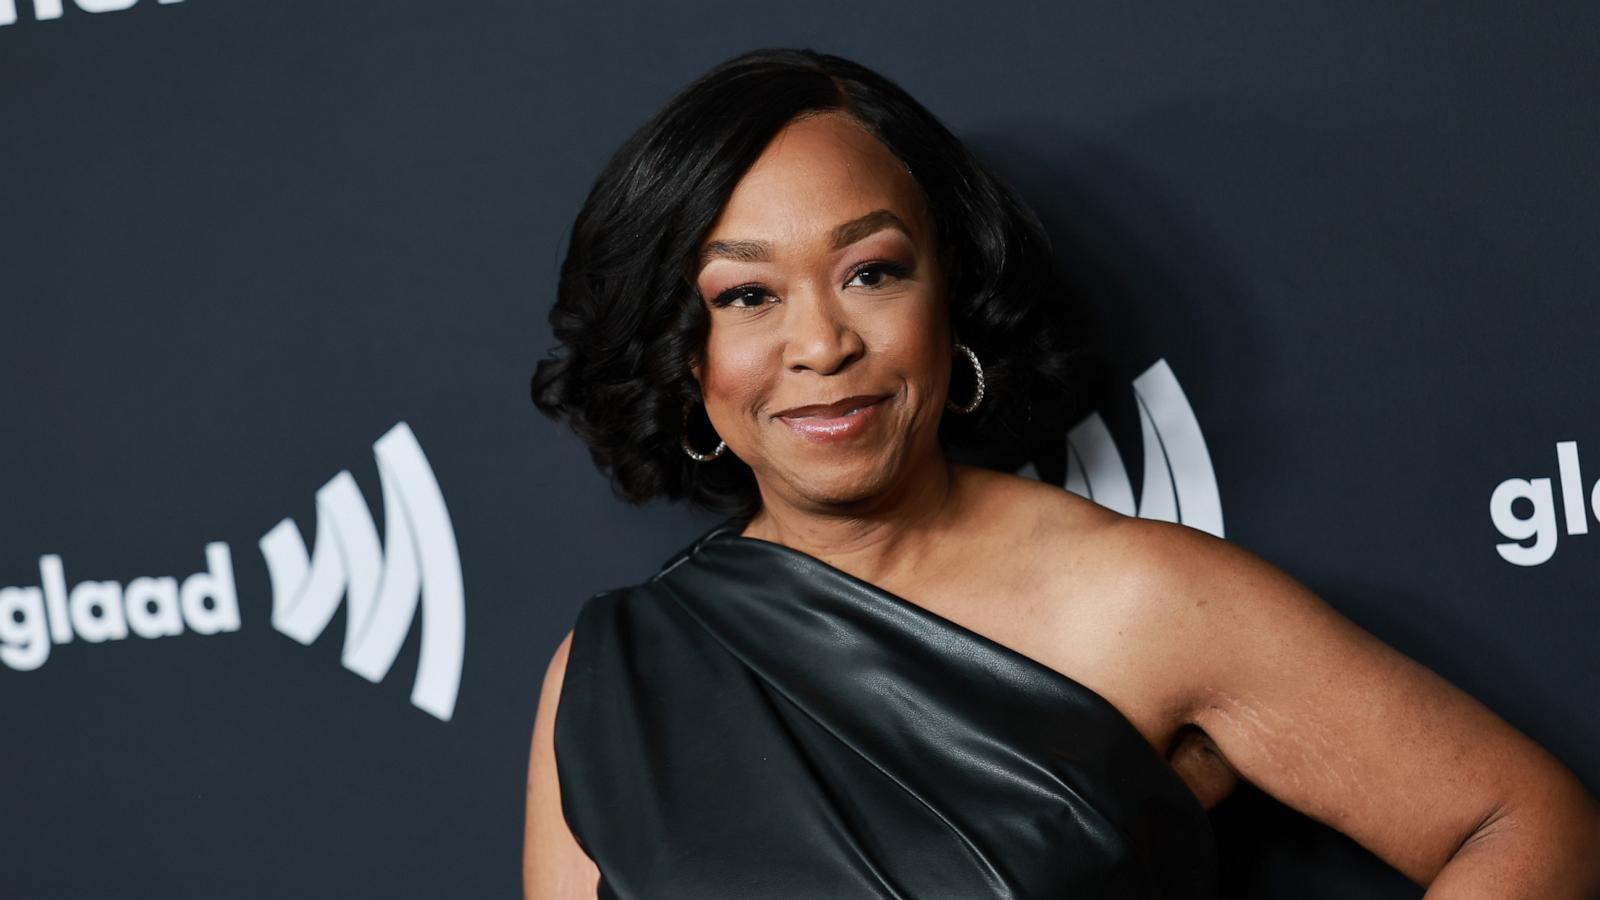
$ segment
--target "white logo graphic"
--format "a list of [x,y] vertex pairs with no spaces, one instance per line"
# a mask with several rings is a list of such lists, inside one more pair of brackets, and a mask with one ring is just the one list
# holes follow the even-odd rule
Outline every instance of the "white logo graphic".
[[[375,683],[390,670],[421,607],[420,661],[410,700],[418,707],[448,722],[456,704],[464,647],[464,593],[456,541],[440,489],[411,429],[401,421],[373,444],[382,486],[385,520],[383,546],[353,476],[342,470],[317,492],[318,533],[310,558],[293,520],[284,519],[259,540],[273,588],[273,627],[306,645],[321,635],[344,597],[349,597],[342,664]],[[207,569],[179,581],[172,577],[137,577],[127,582],[85,580],[68,589],[61,557],[50,553],[39,558],[40,586],[0,587],[0,663],[20,672],[37,669],[47,661],[53,645],[80,639],[91,644],[137,636],[152,639],[192,631],[203,635],[239,631],[240,619],[231,552],[227,543],[213,541],[205,546]]]
[[238,631],[240,622],[230,551],[227,543],[211,542],[204,547],[208,570],[187,576],[180,585],[174,577],[135,577],[124,586],[113,580],[79,582],[68,592],[61,556],[52,553],[40,557],[40,587],[0,587],[0,662],[15,670],[30,671],[45,664],[53,644],[65,644],[77,637],[89,643],[126,639],[130,633],[146,639],[181,634],[185,627],[200,634]]
[[457,698],[464,647],[464,593],[456,542],[440,488],[410,428],[402,421],[373,444],[382,486],[385,525],[382,547],[371,515],[351,474],[341,470],[316,493],[317,533],[309,559],[299,530],[287,517],[261,538],[259,545],[267,561],[273,592],[272,626],[303,644],[311,644],[327,626],[343,597],[348,598],[348,612],[341,659],[345,667],[376,683],[387,674],[403,644],[421,602],[420,660],[410,699],[416,706],[448,722]]
[[[1497,530],[1511,542],[1496,544],[1495,549],[1504,560],[1520,566],[1536,566],[1548,561],[1556,551],[1558,536],[1551,481],[1548,477],[1530,479],[1512,478],[1502,481],[1492,492],[1490,500],[1490,517]],[[1587,534],[1590,508],[1600,518],[1600,480],[1593,487],[1586,507],[1578,451],[1576,441],[1561,441],[1556,444],[1556,449],[1565,523],[1568,535]],[[1531,514],[1524,518],[1518,517],[1511,507],[1517,499],[1527,499],[1531,505]],[[1519,543],[1530,538],[1534,539],[1532,544]]]
[[1144,463],[1142,488],[1136,505],[1128,473],[1101,415],[1093,412],[1068,432],[1067,489],[1120,513],[1150,519],[1181,523],[1221,538],[1224,534],[1220,494],[1203,433],[1188,401],[1168,363],[1163,358],[1132,381],[1141,427]]
[[[78,9],[91,13],[101,13],[125,10],[135,5],[138,0],[74,0],[74,4]],[[63,0],[33,0],[34,19],[43,21],[60,18],[63,13]],[[0,0],[0,26],[11,25],[17,21],[17,7],[16,0]],[[159,4],[166,5],[181,2],[181,0],[158,0]]]

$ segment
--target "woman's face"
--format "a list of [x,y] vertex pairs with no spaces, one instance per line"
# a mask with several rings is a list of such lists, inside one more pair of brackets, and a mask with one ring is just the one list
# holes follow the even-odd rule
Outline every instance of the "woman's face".
[[[947,394],[953,345],[933,229],[920,187],[892,153],[853,119],[835,112],[800,119],[780,131],[743,178],[702,243],[696,282],[711,322],[702,360],[694,369],[710,421],[731,451],[754,470],[766,505],[779,500],[793,507],[820,509],[877,497],[895,489],[913,469],[937,458],[937,428]],[[837,409],[799,409],[848,401]]]

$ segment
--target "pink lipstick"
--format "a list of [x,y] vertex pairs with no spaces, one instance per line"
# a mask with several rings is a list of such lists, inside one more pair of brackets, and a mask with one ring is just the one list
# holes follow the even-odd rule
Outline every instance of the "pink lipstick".
[[831,407],[814,407],[806,408],[816,411],[800,415],[781,415],[776,417],[798,435],[808,440],[819,443],[829,443],[848,439],[864,431],[876,420],[885,396],[869,400],[864,399],[848,403],[835,404]]

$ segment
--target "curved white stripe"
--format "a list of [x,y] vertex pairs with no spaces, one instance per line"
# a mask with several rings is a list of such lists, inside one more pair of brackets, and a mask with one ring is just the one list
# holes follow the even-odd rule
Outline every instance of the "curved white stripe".
[[451,717],[458,691],[464,652],[465,631],[464,592],[457,545],[441,490],[410,427],[400,421],[374,445],[381,474],[389,474],[399,486],[397,492],[413,531],[420,560],[422,623],[419,669],[411,697],[413,704],[445,721]]
[[1132,488],[1119,453],[1103,420],[1098,413],[1092,413],[1070,430],[1068,436],[1069,458],[1069,474],[1072,470],[1072,460],[1076,459],[1081,472],[1082,489],[1076,492],[1123,515],[1136,515],[1136,509]]
[[392,476],[384,471],[380,460],[385,522],[384,568],[371,615],[349,630],[342,659],[346,667],[375,682],[385,676],[400,651],[414,619],[418,603],[419,582],[415,539]]
[[[1168,363],[1162,358],[1134,380],[1133,387],[1140,401],[1142,421],[1147,416],[1151,427],[1163,447],[1177,506],[1184,524],[1224,538],[1223,516],[1219,490],[1211,460],[1198,420]],[[1147,445],[1147,487],[1150,464]]]
[[1138,515],[1142,518],[1170,522],[1180,522],[1178,498],[1173,481],[1170,463],[1160,435],[1153,421],[1151,413],[1143,399],[1136,390],[1135,394],[1139,415],[1143,456],[1143,482],[1140,495]]

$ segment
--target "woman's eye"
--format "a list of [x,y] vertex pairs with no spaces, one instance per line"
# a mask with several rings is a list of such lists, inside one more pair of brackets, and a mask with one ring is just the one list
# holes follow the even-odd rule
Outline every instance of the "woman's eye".
[[901,278],[906,275],[906,268],[894,262],[881,261],[866,264],[856,269],[846,286],[859,281],[862,287],[874,288],[882,285],[886,277]]
[[761,288],[751,285],[746,285],[733,288],[718,294],[712,302],[713,306],[722,307],[731,305],[741,308],[752,308],[765,300],[766,294]]

